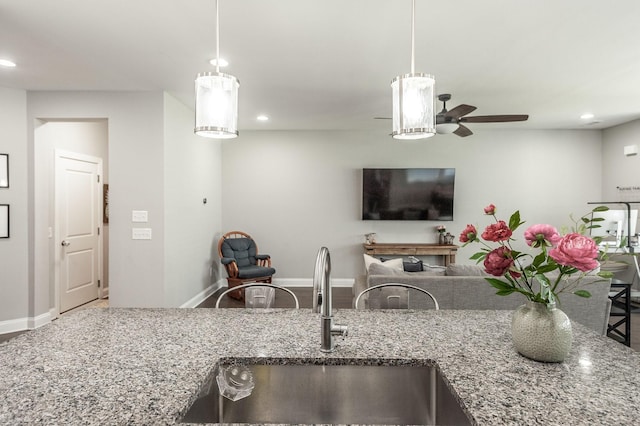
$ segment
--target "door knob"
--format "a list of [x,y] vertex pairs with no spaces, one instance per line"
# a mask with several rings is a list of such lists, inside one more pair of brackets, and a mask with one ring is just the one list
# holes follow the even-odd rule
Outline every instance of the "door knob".
[[66,247],[70,245],[71,243],[69,241],[63,240],[61,244],[62,246]]

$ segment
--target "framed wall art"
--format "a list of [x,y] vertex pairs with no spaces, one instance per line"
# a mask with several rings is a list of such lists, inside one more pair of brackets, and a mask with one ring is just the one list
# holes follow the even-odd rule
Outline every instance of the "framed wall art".
[[109,184],[103,184],[103,223],[108,225],[109,221]]
[[9,238],[10,234],[9,209],[9,204],[0,204],[0,238]]
[[0,188],[9,188],[9,154],[0,154]]

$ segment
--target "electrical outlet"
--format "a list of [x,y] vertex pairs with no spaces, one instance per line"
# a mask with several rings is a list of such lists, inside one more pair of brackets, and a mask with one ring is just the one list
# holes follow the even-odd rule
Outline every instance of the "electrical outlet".
[[152,229],[150,228],[132,228],[132,239],[135,240],[151,240],[152,238]]
[[133,210],[132,213],[132,222],[144,223],[148,222],[148,211],[139,211]]

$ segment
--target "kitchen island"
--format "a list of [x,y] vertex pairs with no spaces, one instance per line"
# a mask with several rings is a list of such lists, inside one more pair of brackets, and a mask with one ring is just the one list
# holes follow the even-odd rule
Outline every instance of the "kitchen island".
[[349,326],[349,334],[331,355],[320,352],[320,316],[308,310],[180,309],[108,309],[92,308],[63,317],[48,325],[0,345],[0,424],[55,424],[78,425],[131,424],[176,424],[194,400],[221,357],[314,359],[322,358],[431,360],[437,364],[469,414],[477,424],[613,425],[636,424],[640,421],[640,353],[575,323],[573,347],[566,363],[546,364],[526,359],[515,352],[510,337],[511,311],[335,311],[335,322]]

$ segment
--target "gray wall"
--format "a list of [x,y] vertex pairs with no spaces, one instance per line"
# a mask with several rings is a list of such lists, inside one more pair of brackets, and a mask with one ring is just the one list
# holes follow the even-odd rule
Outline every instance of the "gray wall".
[[[602,149],[603,165],[602,173],[603,191],[602,201],[640,201],[640,155],[630,156],[624,156],[624,147],[628,145],[640,145],[640,120],[639,120],[604,130],[603,135],[604,141]],[[623,255],[611,255],[612,259],[629,263],[630,267],[625,271],[615,275],[626,282],[632,282],[636,273],[635,265],[630,257]],[[626,205],[617,205],[613,204],[608,206],[613,209],[626,209]],[[640,204],[632,204],[631,207],[640,210]],[[640,232],[640,226],[636,225],[636,232]],[[638,279],[636,275],[635,281],[637,285]],[[636,246],[636,252],[640,251]]]
[[[109,148],[110,219],[109,257],[110,263],[110,305],[116,307],[152,307],[177,306],[191,298],[211,282],[209,267],[213,262],[209,249],[220,230],[220,178],[216,176],[220,169],[220,148],[209,140],[208,144],[192,135],[193,118],[191,110],[163,92],[30,92],[28,118],[33,123],[39,120],[82,119],[102,118],[108,120]],[[50,309],[50,285],[42,279],[34,280],[33,312],[37,315]],[[38,252],[32,252],[35,278],[46,276],[47,261]],[[153,240],[131,240],[131,230],[133,226],[152,228]],[[144,224],[132,224],[131,210],[146,210],[149,214],[149,222]],[[35,210],[45,202],[40,194],[33,194]],[[198,201],[199,214],[189,216],[193,211],[193,200]],[[203,197],[212,198],[211,203],[204,206],[201,201]],[[177,279],[181,274],[189,284],[179,283]],[[211,171],[201,173],[201,169],[208,165]],[[202,254],[198,257],[192,256],[194,249]],[[190,281],[191,274],[197,275],[197,281]],[[42,227],[37,219],[34,228]],[[29,144],[33,156],[33,139]]]
[[[159,267],[163,261],[164,234],[163,188],[164,182],[163,159],[163,92],[28,92],[28,117],[30,126],[34,126],[37,120],[106,118],[109,124],[110,204],[110,303],[114,306],[163,306],[163,268]],[[150,210],[150,220],[148,226],[154,228],[153,241],[131,241],[131,210]],[[35,280],[32,315],[37,315],[50,309],[49,283]],[[46,266],[46,260],[38,257],[39,253],[33,253],[33,262],[36,279],[45,275],[38,271]],[[44,200],[33,193],[34,208],[37,212]],[[30,156],[32,162],[34,142],[33,138],[34,128],[30,127]],[[43,238],[35,234],[34,239]],[[36,221],[35,229],[40,225]]]
[[[475,135],[462,139],[454,135],[438,135],[431,139],[419,141],[395,141],[383,132],[303,132],[243,132],[237,141],[223,144],[223,226],[225,230],[244,229],[257,239],[261,251],[271,254],[279,279],[311,279],[317,249],[325,244],[331,251],[334,278],[352,279],[363,273],[362,248],[365,233],[377,232],[379,242],[436,242],[435,226],[443,223],[456,237],[467,223],[487,225],[482,209],[486,204],[495,203],[504,219],[518,208],[528,224],[547,222],[557,226],[570,225],[569,215],[586,213],[590,209],[586,202],[597,200],[601,193],[601,131],[484,131],[474,128]],[[452,167],[456,168],[455,215],[453,222],[389,222],[360,220],[361,188],[361,171],[362,167]],[[474,248],[466,248],[459,251],[458,262],[466,263]]]
[[172,307],[181,306],[195,295],[202,292],[219,279],[219,260],[216,247],[221,227],[221,141],[196,136],[193,132],[193,111],[170,96],[165,95],[164,151],[165,195],[164,203],[165,225],[165,256],[164,260],[165,286],[163,306]]
[[[624,147],[628,145],[636,145],[640,148],[640,120],[608,129],[603,132],[604,143],[602,149],[603,167],[602,171],[603,193],[603,198],[614,201],[640,201],[640,155],[630,156],[624,156]],[[617,188],[624,187],[624,191]],[[632,186],[631,190],[625,189]]]
[[[39,283],[48,283],[49,301],[49,306],[53,308],[56,304],[55,297],[55,251],[60,247],[54,239],[49,237],[49,232],[55,233],[55,204],[53,195],[55,190],[55,169],[54,164],[55,150],[61,150],[79,153],[101,158],[103,163],[103,182],[108,183],[108,134],[107,130],[108,122],[104,119],[92,119],[94,120],[70,121],[37,121],[34,131],[34,150],[35,154],[34,163],[34,194],[38,207],[34,213],[34,248],[35,256],[39,259],[48,259],[48,268],[44,269],[44,262],[37,262],[40,267],[36,269],[35,281]],[[103,249],[103,266],[108,265],[108,253]],[[108,282],[108,274],[103,273],[103,285]],[[103,226],[103,235],[108,234],[108,226]]]
[[[0,89],[0,121],[5,135],[0,146],[11,154],[11,189],[0,191],[0,202],[12,204],[12,239],[1,241],[2,271],[0,278],[0,330],[48,313],[51,306],[47,259],[40,258],[35,243],[46,223],[34,214],[45,201],[35,196],[35,131],[41,120],[99,119],[108,121],[111,201],[110,246],[111,306],[179,306],[221,278],[214,245],[222,232],[239,228],[255,235],[262,252],[271,253],[280,279],[309,283],[317,250],[322,244],[331,248],[334,278],[352,279],[362,273],[362,234],[376,231],[380,242],[435,242],[435,222],[367,222],[360,220],[360,170],[364,167],[456,167],[455,221],[443,223],[456,235],[467,223],[486,224],[480,209],[490,202],[497,204],[504,217],[519,208],[528,224],[547,222],[560,226],[569,224],[568,214],[588,211],[586,203],[611,195],[611,188],[627,182],[635,186],[638,157],[623,157],[620,150],[640,133],[640,121],[604,131],[491,131],[474,128],[475,135],[464,139],[449,135],[422,141],[406,142],[394,141],[383,132],[350,131],[242,132],[240,138],[224,142],[201,139],[192,135],[192,110],[161,92],[29,92]],[[152,241],[131,241],[131,210],[148,210]],[[462,249],[458,261],[466,262],[473,249]]]
[[0,321],[10,321],[4,324],[0,323],[0,333],[27,327],[26,322],[29,292],[28,281],[28,236],[27,232],[28,218],[28,205],[27,190],[28,186],[27,163],[27,129],[26,120],[27,97],[25,91],[0,88],[0,128],[2,132],[0,139],[0,153],[9,154],[10,188],[0,190],[0,204],[10,204],[10,239],[0,239]]

